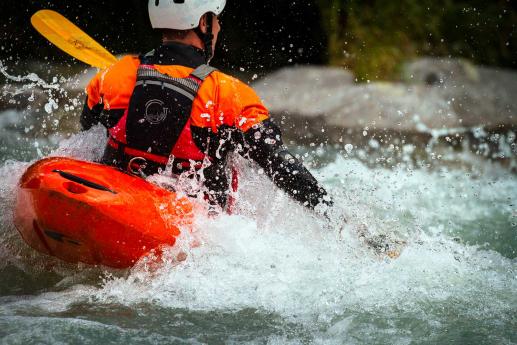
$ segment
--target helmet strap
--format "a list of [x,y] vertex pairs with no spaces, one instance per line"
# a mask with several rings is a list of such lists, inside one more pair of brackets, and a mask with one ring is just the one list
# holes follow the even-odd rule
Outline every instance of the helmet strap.
[[213,13],[207,13],[207,28],[206,33],[202,32],[200,26],[194,30],[203,43],[205,48],[204,49],[205,59],[208,65],[213,56],[213,50],[212,46],[214,37],[213,32]]

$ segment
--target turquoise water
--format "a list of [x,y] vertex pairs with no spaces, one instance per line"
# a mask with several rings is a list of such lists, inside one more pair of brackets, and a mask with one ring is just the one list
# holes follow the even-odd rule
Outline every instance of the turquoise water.
[[[93,160],[100,156],[105,138],[100,127],[78,135],[48,114],[47,128],[39,126],[30,110],[0,112],[0,327],[0,344],[443,344],[517,344],[517,178],[507,169],[467,151],[439,161],[432,155],[425,162],[385,165],[390,153],[383,152],[383,163],[365,162],[366,147],[297,147],[313,172],[334,198],[336,205],[328,222],[291,201],[253,167],[237,159],[241,180],[236,213],[209,219],[199,214],[192,234],[185,232],[177,247],[169,250],[161,262],[151,264],[144,258],[133,270],[116,271],[79,265],[69,265],[36,253],[22,242],[12,223],[12,208],[16,183],[29,163],[48,154]],[[397,260],[378,255],[357,236],[365,228],[370,235],[386,235],[389,241],[403,240],[407,242]],[[187,261],[178,262],[174,259],[180,249],[188,253]],[[199,247],[189,246],[193,239],[201,243]],[[432,153],[434,147],[422,148]]]

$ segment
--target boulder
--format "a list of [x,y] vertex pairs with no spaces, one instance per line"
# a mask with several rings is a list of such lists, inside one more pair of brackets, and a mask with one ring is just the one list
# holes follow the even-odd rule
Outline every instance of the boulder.
[[301,67],[285,68],[258,81],[253,85],[273,115],[285,119],[327,126],[330,131],[344,129],[360,130],[368,127],[382,130],[408,132],[429,132],[449,129],[466,128],[485,126],[489,128],[502,127],[516,127],[517,121],[517,72],[475,66],[463,60],[450,60],[425,58],[409,63],[404,67],[404,77],[402,82],[376,82],[364,84],[353,83],[354,78],[350,72],[339,68],[319,67]]
[[336,97],[336,92],[354,84],[354,75],[345,69],[332,67],[308,66],[295,66],[281,69],[254,83],[253,86],[266,103],[272,113],[279,114],[285,112],[296,114],[307,117],[316,116],[329,113],[341,105],[340,99]]
[[293,124],[293,129],[301,120],[307,126],[321,131],[322,126],[327,133],[346,129],[360,131],[372,128],[399,131],[424,131],[431,128],[454,127],[460,125],[451,103],[442,99],[439,90],[430,86],[380,82],[361,84],[355,83],[353,75],[345,69],[313,66],[305,67],[285,68],[257,82],[253,85],[273,115]]
[[517,72],[501,69],[476,66],[463,59],[434,58],[423,58],[407,63],[403,69],[403,78],[408,84],[417,85],[428,85],[437,90],[439,97],[450,103],[458,119],[461,119],[461,125],[465,127],[475,127],[479,126],[496,127],[501,126],[514,127],[517,123]]
[[402,71],[402,78],[405,83],[410,84],[425,84],[430,86],[445,85],[455,85],[467,83],[476,83],[480,81],[480,75],[477,67],[467,60],[463,59],[437,58],[423,57],[425,58],[419,58],[404,64]]

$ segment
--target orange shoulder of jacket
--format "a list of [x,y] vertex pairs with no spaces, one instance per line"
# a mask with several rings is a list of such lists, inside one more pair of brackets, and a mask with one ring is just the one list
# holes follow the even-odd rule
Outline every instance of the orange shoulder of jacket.
[[138,67],[140,63],[136,56],[125,56],[107,69],[100,71],[90,82],[86,90],[88,97],[88,106],[91,110],[96,104],[103,103],[106,110],[113,109],[123,109],[127,108],[132,93],[136,82],[136,76]]
[[269,118],[269,112],[263,104],[259,97],[253,89],[241,81],[222,72],[216,71],[207,78],[202,85],[193,106],[192,117],[192,125],[200,127],[210,127],[215,131],[220,125],[227,125],[238,129],[245,132],[255,125]]

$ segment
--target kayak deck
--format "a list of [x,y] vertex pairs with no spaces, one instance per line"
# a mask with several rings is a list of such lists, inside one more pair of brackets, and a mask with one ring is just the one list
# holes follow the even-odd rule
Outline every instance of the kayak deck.
[[159,251],[162,246],[173,246],[180,233],[179,224],[189,225],[192,219],[192,204],[187,198],[177,198],[175,193],[160,188],[140,178],[126,174],[114,168],[98,164],[66,158],[48,158],[37,162],[28,168],[22,177],[18,186],[14,211],[14,223],[25,242],[38,251],[72,263],[82,262],[87,264],[100,265],[116,268],[127,268],[132,266],[143,256],[154,250]]

